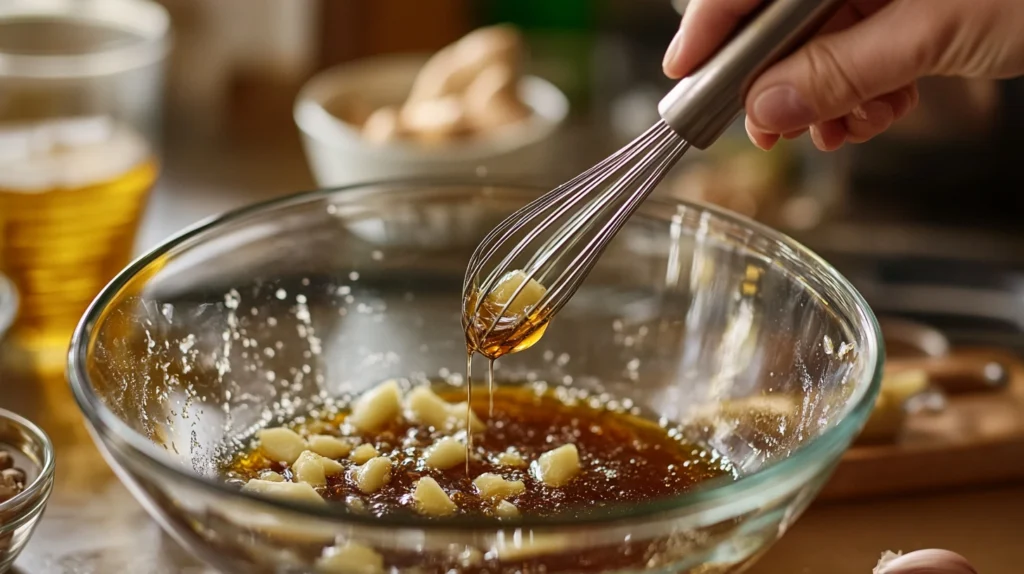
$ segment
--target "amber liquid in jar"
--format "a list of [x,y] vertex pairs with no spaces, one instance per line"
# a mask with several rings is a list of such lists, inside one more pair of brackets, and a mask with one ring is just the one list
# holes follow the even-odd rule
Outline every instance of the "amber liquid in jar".
[[145,139],[130,127],[104,118],[75,118],[32,123],[0,124],[0,270],[11,278],[19,290],[21,305],[13,333],[21,345],[33,350],[56,350],[61,357],[76,324],[92,299],[131,259],[136,232],[148,196],[158,176],[158,166]]

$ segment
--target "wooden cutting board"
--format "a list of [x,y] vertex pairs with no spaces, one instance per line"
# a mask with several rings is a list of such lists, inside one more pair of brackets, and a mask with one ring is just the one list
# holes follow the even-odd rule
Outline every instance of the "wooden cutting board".
[[[979,486],[1011,481],[1024,481],[1024,363],[1010,352],[1006,352],[1004,362],[1009,372],[1009,382],[1004,389],[951,396],[944,411],[936,413],[919,413],[908,417],[901,435],[894,444],[854,446],[846,453],[819,498],[823,500],[838,500]],[[981,349],[957,348],[955,354],[981,353]],[[985,355],[992,356],[992,350],[988,348]]]

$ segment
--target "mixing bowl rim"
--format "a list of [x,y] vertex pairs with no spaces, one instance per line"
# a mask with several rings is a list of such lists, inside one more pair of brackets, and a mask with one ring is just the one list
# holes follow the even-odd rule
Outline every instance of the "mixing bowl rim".
[[728,223],[749,229],[774,242],[793,250],[816,267],[815,273],[831,278],[850,293],[854,303],[856,324],[866,328],[869,358],[875,356],[869,382],[846,403],[853,405],[842,419],[806,444],[794,450],[786,457],[748,475],[712,488],[698,489],[673,496],[581,518],[524,518],[499,524],[490,519],[459,517],[442,522],[419,516],[382,517],[364,516],[332,506],[297,504],[243,492],[228,484],[191,472],[169,460],[165,452],[121,420],[91,389],[86,369],[89,342],[97,319],[128,283],[154,262],[196,237],[255,215],[334,196],[342,196],[354,200],[361,196],[395,193],[395,189],[452,187],[482,189],[502,188],[520,192],[540,193],[548,188],[516,182],[443,177],[413,177],[370,181],[342,186],[301,191],[254,203],[204,219],[184,229],[138,257],[112,279],[92,302],[75,329],[68,353],[67,376],[76,401],[85,418],[105,443],[123,441],[132,454],[139,453],[146,462],[181,480],[229,497],[326,520],[340,520],[369,526],[451,530],[499,528],[598,526],[647,519],[670,513],[705,510],[756,495],[759,490],[815,467],[815,475],[830,471],[833,460],[818,455],[846,448],[866,421],[880,390],[884,353],[879,321],[863,296],[840,272],[814,252],[788,235],[741,215],[711,204],[673,199],[650,198],[644,203],[672,209],[684,206],[710,214]]

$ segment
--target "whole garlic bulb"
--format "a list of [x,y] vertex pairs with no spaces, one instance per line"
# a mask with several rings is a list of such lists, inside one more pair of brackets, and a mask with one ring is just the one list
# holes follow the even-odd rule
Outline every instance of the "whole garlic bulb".
[[979,574],[963,556],[947,550],[937,549],[925,549],[902,555],[890,552],[885,552],[871,574]]

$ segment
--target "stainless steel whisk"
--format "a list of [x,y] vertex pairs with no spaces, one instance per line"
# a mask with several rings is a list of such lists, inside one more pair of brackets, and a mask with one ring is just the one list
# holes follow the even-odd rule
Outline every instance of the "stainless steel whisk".
[[516,211],[488,234],[472,255],[463,286],[464,297],[476,293],[475,306],[462,312],[465,329],[480,327],[475,320],[485,299],[509,271],[522,270],[526,277],[476,338],[484,341],[504,318],[503,329],[516,329],[527,317],[506,317],[507,309],[532,278],[548,289],[540,301],[533,305],[529,319],[535,324],[544,324],[567,303],[594,266],[607,245],[690,146],[706,150],[742,112],[742,101],[751,83],[760,73],[804,42],[832,16],[844,0],[771,0],[762,7],[719,51],[694,73],[680,81],[657,106],[662,120],[621,149],[588,170]]

